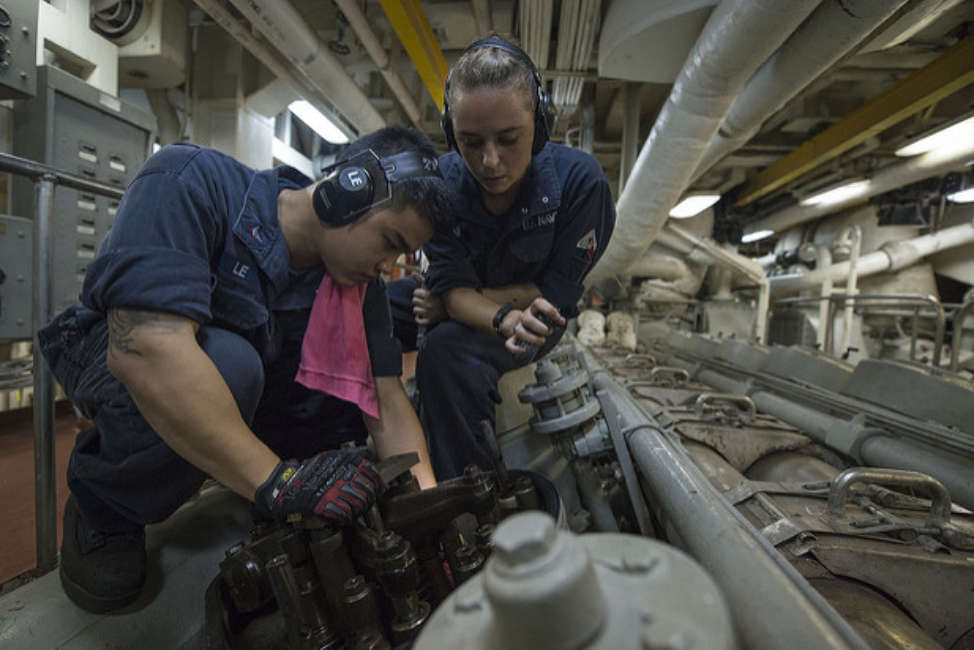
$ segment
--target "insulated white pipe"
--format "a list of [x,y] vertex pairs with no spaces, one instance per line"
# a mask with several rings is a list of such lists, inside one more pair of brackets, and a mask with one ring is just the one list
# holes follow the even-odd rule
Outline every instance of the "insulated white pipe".
[[[880,250],[861,256],[856,267],[856,273],[859,278],[890,270],[897,270],[909,266],[934,253],[974,242],[974,225],[969,223],[948,228],[912,239],[885,244]],[[771,289],[774,294],[789,292],[822,284],[826,278],[834,280],[846,278],[850,272],[850,263],[847,261],[806,273],[775,276],[770,278]]]
[[662,280],[672,282],[681,280],[690,272],[684,261],[673,257],[647,254],[630,267],[629,273],[634,276]]
[[[860,258],[862,238],[862,228],[858,225],[853,225],[847,231],[851,241],[850,247],[849,270],[845,291],[846,295],[852,297],[857,294],[858,264]],[[851,333],[854,320],[854,300],[845,300],[845,323],[839,353],[844,355],[848,352],[851,339]]]
[[861,191],[854,196],[834,204],[795,205],[745,226],[744,234],[767,230],[780,233],[789,228],[823,215],[838,211],[846,207],[862,202],[866,199],[915,182],[961,168],[974,159],[974,138],[966,138],[919,156],[907,159],[902,163],[892,165],[875,172]]
[[758,130],[764,122],[831,66],[867,37],[908,0],[845,0],[841,2],[823,2],[753,76],[735,102],[697,167],[695,177],[706,171],[716,162],[748,141]]
[[279,60],[279,56],[264,45],[225,8],[219,0],[194,0],[197,6],[206,13],[233,38],[258,59],[278,78],[289,84],[297,93],[305,98],[330,119],[347,137],[354,138],[355,134],[350,128],[344,117],[323,93],[302,71]]
[[417,128],[422,129],[420,122],[421,114],[419,107],[397,72],[390,68],[390,62],[388,54],[370,25],[356,0],[335,0],[335,3],[343,13],[395,96],[409,119]]
[[710,257],[711,261],[727,268],[737,271],[758,285],[759,289],[758,303],[756,309],[754,332],[754,340],[760,343],[765,343],[768,312],[770,305],[770,284],[764,273],[764,269],[751,259],[733,252],[725,250],[715,242],[698,237],[672,224],[667,224],[666,229],[678,238],[692,245],[695,249],[702,251]]
[[315,85],[324,91],[344,117],[364,134],[385,126],[385,121],[362,90],[346,72],[341,62],[323,47],[312,30],[287,0],[231,0],[232,4],[260,31],[268,42],[272,44],[313,81]]
[[787,38],[818,4],[818,0],[723,0],[713,12],[688,58],[637,159],[632,173],[618,201],[615,232],[601,260],[588,277],[588,283],[593,284],[609,276],[624,273],[629,265],[638,259],[658,236],[672,208],[687,185],[704,151],[747,79]]
[[[827,299],[831,296],[833,285],[831,275],[824,274],[821,286],[820,293],[821,300],[819,306],[819,324],[816,336],[819,349],[827,354],[832,353],[827,347],[826,333],[829,329],[826,325],[830,317],[830,301]],[[832,257],[830,249],[825,245],[817,245],[814,249],[816,253],[816,268],[829,268],[832,264]]]

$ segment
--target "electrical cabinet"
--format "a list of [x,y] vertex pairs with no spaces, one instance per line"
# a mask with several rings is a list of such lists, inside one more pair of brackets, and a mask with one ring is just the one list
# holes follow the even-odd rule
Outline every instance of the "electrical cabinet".
[[[50,66],[37,67],[38,91],[34,98],[15,102],[14,154],[124,190],[148,155],[156,128],[154,116],[104,93],[63,71]],[[78,302],[86,269],[113,222],[119,200],[61,186],[56,186],[52,224],[53,290],[53,305],[55,313]],[[34,218],[34,185],[30,179],[14,176],[12,187],[12,204],[15,215]]]
[[0,99],[14,99],[34,96],[36,91],[36,70],[35,65],[37,24],[39,9],[39,0],[6,0],[0,4]]
[[0,215],[0,339],[31,339],[32,295],[33,220],[5,215]]

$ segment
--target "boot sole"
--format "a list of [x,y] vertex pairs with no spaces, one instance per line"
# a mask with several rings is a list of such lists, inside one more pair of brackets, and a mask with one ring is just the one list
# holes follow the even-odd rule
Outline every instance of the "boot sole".
[[109,597],[93,594],[72,580],[66,573],[62,565],[59,570],[59,574],[62,587],[67,596],[77,605],[83,609],[92,613],[101,614],[109,613],[126,606],[135,601],[142,591],[141,587],[129,593],[117,596]]

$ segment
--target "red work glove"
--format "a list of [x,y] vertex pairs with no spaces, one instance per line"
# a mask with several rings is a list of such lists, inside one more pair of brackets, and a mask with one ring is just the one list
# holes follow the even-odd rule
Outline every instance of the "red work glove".
[[294,460],[282,461],[263,484],[256,491],[255,502],[279,521],[298,521],[304,516],[317,515],[329,520],[337,526],[345,526],[351,523],[371,506],[381,488],[381,481],[374,467],[364,456],[364,448],[356,449],[342,449],[324,452],[302,462]]

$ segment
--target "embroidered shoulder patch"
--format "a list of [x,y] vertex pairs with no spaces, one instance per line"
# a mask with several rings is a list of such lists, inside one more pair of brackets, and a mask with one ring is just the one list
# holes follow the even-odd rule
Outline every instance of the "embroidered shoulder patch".
[[594,227],[577,242],[577,247],[586,251],[589,260],[593,259],[597,246],[597,241],[595,231]]

